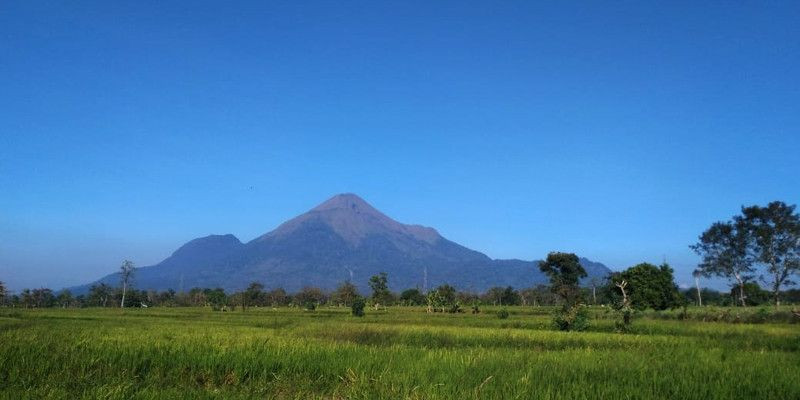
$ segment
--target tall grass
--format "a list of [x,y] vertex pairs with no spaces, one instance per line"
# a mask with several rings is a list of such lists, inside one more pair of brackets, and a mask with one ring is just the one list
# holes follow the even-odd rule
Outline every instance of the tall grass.
[[649,314],[635,321],[633,334],[613,334],[613,322],[598,312],[590,331],[564,333],[550,330],[549,311],[511,307],[509,319],[497,319],[492,309],[482,314],[427,314],[416,308],[392,308],[357,318],[350,316],[350,310],[322,308],[312,312],[293,309],[250,309],[246,312],[214,312],[204,309],[156,309],[0,310],[0,397],[9,399],[40,398],[99,398],[122,399],[185,398],[262,398],[281,399],[332,398],[491,399],[725,399],[736,398],[785,399],[800,398],[800,325],[767,323],[741,324],[664,319]]

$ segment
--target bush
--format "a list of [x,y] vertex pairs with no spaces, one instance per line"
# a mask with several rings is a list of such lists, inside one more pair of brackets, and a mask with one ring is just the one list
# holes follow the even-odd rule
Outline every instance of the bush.
[[353,303],[351,307],[351,311],[353,316],[359,317],[363,317],[365,315],[364,310],[366,304],[364,300],[365,299],[358,297]]
[[480,313],[480,311],[478,303],[474,303],[472,306],[472,314],[476,314]]
[[556,312],[554,316],[553,323],[558,330],[565,331],[582,331],[588,328],[589,324],[589,318],[588,313],[584,306],[580,304],[577,304],[570,307],[565,307]]
[[503,319],[507,319],[509,316],[510,315],[507,309],[506,308],[502,308],[497,314],[498,318]]
[[447,309],[447,312],[450,313],[462,313],[463,311],[460,306],[458,302],[456,302]]
[[316,308],[316,303],[312,302],[306,302],[304,306],[306,310],[310,311],[314,311]]

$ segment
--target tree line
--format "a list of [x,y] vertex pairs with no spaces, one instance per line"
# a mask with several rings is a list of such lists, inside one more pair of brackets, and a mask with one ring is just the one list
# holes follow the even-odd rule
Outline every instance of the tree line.
[[[482,292],[458,289],[446,283],[426,292],[415,287],[397,292],[388,290],[388,284],[384,288],[380,276],[376,275],[379,285],[369,293],[363,295],[353,283],[344,281],[334,290],[327,291],[317,287],[306,287],[295,293],[290,293],[281,288],[267,289],[260,282],[253,282],[244,290],[227,292],[221,288],[193,288],[185,292],[145,290],[139,290],[128,285],[115,287],[103,283],[92,286],[86,294],[74,295],[69,290],[55,291],[48,288],[25,289],[15,294],[9,293],[0,281],[0,305],[27,308],[69,307],[191,307],[206,306],[218,309],[237,309],[252,307],[277,307],[336,306],[349,307],[360,298],[370,306],[430,306],[436,311],[446,311],[457,305],[462,308],[475,306],[559,306],[565,301],[548,285],[542,284],[520,289],[510,287],[494,287]],[[663,310],[697,303],[696,288],[678,289],[673,280],[671,267],[665,263],[659,266],[642,263],[601,280],[595,279],[577,288],[576,298],[583,304],[609,306],[621,301],[622,295],[615,282],[629,281],[628,294],[633,308]],[[730,306],[738,304],[739,289],[737,285],[729,291],[700,288],[703,305]],[[743,288],[749,305],[762,305],[772,303],[772,291],[762,289],[757,282],[747,282]],[[800,288],[781,291],[781,296],[787,304],[800,304]]]

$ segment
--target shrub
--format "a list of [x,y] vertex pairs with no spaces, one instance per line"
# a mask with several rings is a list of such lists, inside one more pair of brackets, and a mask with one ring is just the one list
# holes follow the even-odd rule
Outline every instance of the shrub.
[[310,302],[306,302],[304,306],[306,310],[310,311],[314,311],[316,308],[316,303],[312,302],[308,301]]
[[509,316],[510,315],[507,309],[506,308],[502,308],[497,314],[498,318],[503,319],[507,319]]
[[351,311],[353,316],[359,317],[363,317],[365,315],[364,310],[366,304],[363,298],[360,297],[355,300],[354,301],[351,307]]
[[448,313],[462,313],[463,311],[460,306],[458,302],[452,304],[447,310]]
[[472,305],[472,314],[476,314],[480,313],[480,311],[478,303],[477,302]]
[[588,313],[583,305],[579,304],[576,304],[570,307],[565,307],[556,312],[554,316],[553,323],[558,330],[565,331],[582,331],[588,328],[589,322],[589,318]]

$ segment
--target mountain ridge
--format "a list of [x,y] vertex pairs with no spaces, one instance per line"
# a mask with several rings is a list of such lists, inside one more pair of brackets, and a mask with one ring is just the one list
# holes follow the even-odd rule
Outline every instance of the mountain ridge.
[[[332,197],[308,211],[288,220],[272,230],[244,244],[232,234],[212,235],[194,239],[181,246],[159,264],[138,268],[133,285],[139,289],[167,290],[186,290],[192,287],[221,287],[230,291],[244,289],[250,282],[258,281],[268,288],[282,287],[292,293],[308,285],[331,289],[348,279],[363,292],[367,292],[369,277],[380,272],[388,272],[390,288],[394,290],[417,287],[423,290],[447,283],[464,290],[481,291],[493,286],[527,287],[546,282],[546,277],[537,269],[537,261],[493,259],[478,251],[467,248],[443,237],[433,228],[420,225],[403,224],[385,215],[355,194],[343,193]],[[601,277],[611,272],[605,265],[582,258],[582,263],[591,277]],[[117,273],[105,276],[92,284],[105,283],[116,287],[119,281]],[[86,292],[91,284],[69,288],[77,293]]]

